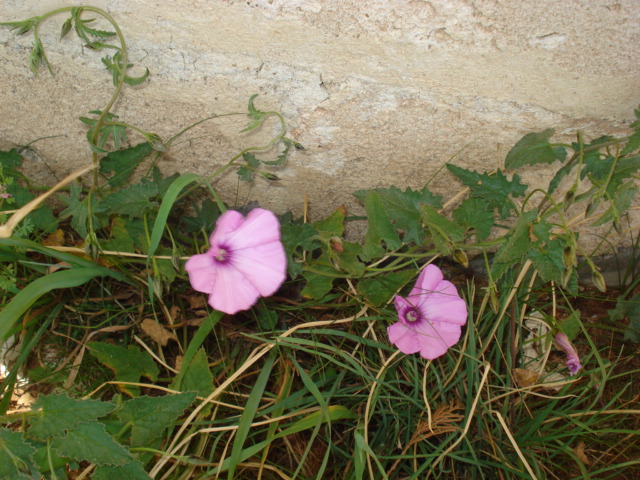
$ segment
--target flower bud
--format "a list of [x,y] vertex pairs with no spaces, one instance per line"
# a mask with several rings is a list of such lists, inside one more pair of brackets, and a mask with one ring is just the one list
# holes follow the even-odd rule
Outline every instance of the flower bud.
[[455,261],[456,261],[460,264],[465,268],[468,268],[469,262],[467,254],[462,250],[460,249],[454,249],[453,254],[452,254]]
[[575,248],[572,246],[566,246],[563,252],[563,260],[566,267],[569,268],[577,265],[577,260],[575,252]]
[[490,288],[489,294],[490,304],[492,311],[496,314],[498,314],[500,309],[500,303],[498,295],[495,289],[496,288]]
[[568,285],[572,277],[573,273],[573,269],[572,267],[568,267],[563,270],[563,271],[561,275],[561,284],[563,288],[567,288]]

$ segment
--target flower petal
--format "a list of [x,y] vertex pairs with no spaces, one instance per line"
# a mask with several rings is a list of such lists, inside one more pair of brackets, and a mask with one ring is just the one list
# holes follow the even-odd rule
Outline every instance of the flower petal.
[[279,241],[265,244],[239,250],[234,252],[230,261],[234,267],[247,279],[263,297],[269,296],[276,292],[286,278],[286,255],[283,246]]
[[216,247],[225,242],[226,238],[233,232],[239,228],[245,221],[245,217],[237,211],[233,210],[227,210],[226,212],[222,213],[216,222],[216,226],[210,238],[210,244],[212,247]]
[[403,323],[401,322],[397,322],[387,327],[390,342],[396,346],[400,351],[406,354],[412,354],[420,351],[421,345],[415,332]]
[[189,276],[190,283],[194,290],[201,292],[208,293],[212,292],[217,279],[217,267],[214,258],[208,254],[197,254],[189,258],[185,264],[185,269]]
[[225,265],[217,269],[217,280],[214,285],[209,297],[209,304],[215,309],[228,314],[234,314],[242,310],[246,310],[255,304],[260,294],[248,279],[238,270],[231,266]]
[[443,279],[443,273],[436,265],[430,264],[423,269],[418,278],[414,287],[411,291],[408,297],[419,296],[435,291],[437,286]]
[[431,322],[448,323],[459,325],[464,325],[467,320],[467,308],[466,303],[458,294],[456,287],[451,283],[447,281],[441,281],[435,288],[434,292],[424,296],[420,303],[419,308],[422,314]]
[[259,208],[257,208],[250,211],[242,224],[232,232],[225,236],[225,241],[230,248],[235,251],[245,248],[252,248],[258,245],[280,241],[280,224],[275,214],[270,211]]
[[441,323],[421,322],[416,328],[416,335],[420,344],[420,353],[423,358],[432,360],[444,354],[449,348],[457,343],[461,335],[461,326],[448,323]]

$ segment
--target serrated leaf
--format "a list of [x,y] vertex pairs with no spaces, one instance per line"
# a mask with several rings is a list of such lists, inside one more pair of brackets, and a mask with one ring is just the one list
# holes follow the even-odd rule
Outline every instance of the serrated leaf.
[[344,224],[346,217],[346,209],[344,206],[340,206],[329,216],[313,223],[311,225],[313,229],[319,232],[325,232],[332,236],[341,237],[344,232]]
[[[306,280],[306,284],[301,293],[302,297],[318,300],[324,297],[331,289],[335,278],[330,276],[326,276],[312,272],[304,272],[303,275]],[[325,271],[329,274],[335,273],[335,270],[325,267],[314,267],[314,270]]]
[[147,182],[143,182],[116,191],[108,196],[100,202],[100,209],[108,214],[116,214],[139,218],[143,217],[145,212],[158,208],[158,202],[151,200],[159,194],[158,187],[155,183]]
[[147,480],[151,478],[146,471],[143,464],[137,460],[133,460],[121,466],[115,466],[107,465],[97,466],[92,476],[92,480],[114,480],[118,479],[135,480]]
[[101,423],[97,422],[80,424],[76,429],[66,431],[66,435],[54,438],[51,443],[52,448],[56,450],[60,455],[71,458],[79,462],[83,461],[87,461],[97,465],[102,465],[123,466],[133,461],[132,454],[125,448],[116,442],[114,438],[106,432],[105,426]]
[[[125,76],[124,81],[127,84],[131,86],[136,86],[141,84],[144,83],[150,74],[150,73],[149,69],[145,67],[145,72],[141,75],[137,77],[135,77],[128,75]],[[128,65],[128,69],[129,68],[133,66],[133,64]],[[161,150],[159,151],[163,151],[165,150]]]
[[510,268],[516,265],[530,250],[534,241],[531,236],[532,230],[532,224],[538,215],[536,209],[523,213],[518,219],[515,226],[511,230],[500,247],[494,259],[492,266],[492,272],[493,280],[496,281]]
[[[142,377],[146,377],[153,381],[157,380],[159,372],[158,368],[153,359],[149,354],[132,345],[127,348],[118,345],[96,342],[88,343],[89,352],[101,362],[113,371],[114,371],[117,381],[139,383]],[[120,389],[133,397],[137,396],[140,390],[139,386],[125,385],[119,385]]]
[[480,174],[474,171],[464,169],[450,163],[446,165],[450,172],[456,176],[462,183],[470,188],[472,197],[484,199],[492,209],[497,209],[501,217],[506,219],[510,214],[511,210],[515,210],[514,204],[510,197],[511,196],[515,198],[524,196],[528,187],[520,182],[520,177],[515,173],[510,181],[501,171],[491,174],[486,173]]
[[638,129],[630,136],[621,153],[622,156],[632,153],[640,148],[640,129]]
[[101,240],[100,244],[103,250],[121,252],[133,252],[135,247],[134,242],[127,228],[127,222],[121,217],[116,216],[112,219],[109,230],[110,238],[106,240]]
[[[58,220],[53,214],[49,206],[43,204],[28,214],[25,220],[30,221],[34,228],[49,233],[55,231],[58,225]],[[6,186],[6,191],[12,195],[16,207],[22,207],[35,198],[35,196],[25,188],[15,183],[12,183]]]
[[[70,187],[69,196],[63,196],[59,197],[68,205],[59,215],[61,219],[71,217],[71,225],[74,230],[80,234],[82,238],[86,238],[88,233],[87,229],[89,213],[89,196],[79,199],[83,189],[78,183],[73,183]],[[95,214],[95,208],[92,213],[93,215],[93,224],[96,229],[101,226],[99,218]]]
[[494,221],[493,212],[491,211],[488,203],[481,198],[466,198],[451,214],[458,224],[466,230],[471,229],[475,234],[478,241],[483,241],[489,236],[494,225]]
[[15,172],[19,168],[20,168],[23,162],[23,158],[15,147],[7,151],[0,151],[0,166],[5,174],[9,174],[11,172]]
[[517,169],[526,165],[534,165],[542,163],[550,164],[557,160],[564,161],[566,158],[566,150],[561,147],[553,148],[549,141],[554,132],[554,128],[550,128],[541,132],[527,134],[518,141],[508,153],[505,159],[505,168],[512,170]]
[[362,247],[360,243],[342,241],[341,244],[342,251],[334,253],[337,265],[341,270],[345,271],[350,275],[354,277],[359,277],[365,274],[365,266],[359,259],[359,257],[362,252]]
[[153,444],[155,440],[161,437],[162,432],[182,415],[185,409],[191,405],[196,397],[196,392],[189,392],[159,397],[142,396],[126,401],[116,413],[119,419],[130,424],[132,429],[131,446],[148,446]]
[[69,17],[63,24],[61,28],[61,33],[59,38],[62,39],[69,33],[72,28],[73,24],[72,26],[73,18]]
[[388,216],[387,211],[379,194],[375,191],[369,191],[364,200],[364,206],[367,213],[368,221],[368,226],[364,241],[363,255],[368,259],[379,257],[384,253],[383,242],[388,250],[394,250],[400,247],[401,243],[395,228]]
[[115,409],[115,405],[111,403],[88,399],[84,400],[73,399],[64,394],[53,394],[39,397],[32,407],[33,415],[30,419],[30,425],[29,434],[37,438],[44,440],[51,436],[59,436],[66,430],[73,429],[82,423],[94,421],[103,416],[108,414]]
[[591,156],[585,160],[585,166],[581,173],[581,178],[588,177],[591,182],[597,186],[602,186],[606,183],[606,193],[613,196],[620,185],[627,179],[635,176],[640,168],[640,156],[614,158],[610,156],[603,158]]
[[624,332],[624,341],[629,341],[637,343],[640,343],[640,293],[627,300],[622,297],[622,296],[618,298],[615,308],[608,311],[611,320],[616,321],[622,321],[625,317],[629,317],[629,323]]
[[387,303],[395,294],[403,286],[415,276],[415,271],[411,270],[401,270],[403,271],[394,272],[363,279],[358,282],[358,290],[373,306],[378,307]]
[[388,216],[395,224],[398,229],[404,232],[404,241],[418,244],[422,244],[424,237],[424,232],[421,221],[421,215],[419,209],[420,205],[426,204],[436,208],[442,208],[442,197],[433,195],[426,187],[419,191],[408,188],[403,191],[395,187],[388,188],[379,188],[371,190],[360,190],[355,192],[354,195],[364,205],[368,192],[373,191],[377,193],[381,199]]
[[560,284],[562,273],[565,268],[563,253],[565,245],[560,239],[555,239],[550,242],[529,251],[528,256],[544,282],[555,282]]
[[445,255],[449,255],[452,250],[452,244],[460,242],[464,239],[464,232],[462,228],[442,215],[434,208],[427,205],[422,205],[420,209],[422,220],[429,233],[429,238],[440,252]]
[[173,390],[177,388],[183,391],[195,391],[200,396],[205,397],[210,394],[213,388],[213,377],[209,368],[207,355],[203,348],[197,351],[188,365],[182,365],[181,372],[185,372],[178,378],[177,376],[172,385]]
[[[105,119],[99,134],[98,139],[94,146],[92,142],[98,120],[99,118],[79,117],[80,121],[92,127],[87,132],[87,139],[92,146],[92,149],[100,153],[109,153],[104,149],[109,139],[113,140],[113,147],[117,150],[127,143],[126,126],[117,123],[118,116],[110,112],[106,114]],[[99,117],[102,113],[99,109],[88,112]]]
[[107,175],[112,172],[114,174],[108,179],[108,183],[113,187],[119,187],[125,184],[132,175],[134,170],[153,149],[149,142],[143,142],[131,147],[120,150],[112,151],[100,160],[100,173]]
[[33,461],[33,455],[36,449],[24,441],[22,433],[11,431],[0,427],[0,479],[33,479],[39,477],[38,470]]
[[311,251],[313,247],[313,239],[317,236],[318,232],[312,228],[310,224],[306,223],[300,224],[289,222],[283,222],[281,226],[281,240],[284,246],[287,257],[287,271],[291,278],[295,279],[302,271],[302,264],[297,261],[297,255],[302,256],[301,250]]

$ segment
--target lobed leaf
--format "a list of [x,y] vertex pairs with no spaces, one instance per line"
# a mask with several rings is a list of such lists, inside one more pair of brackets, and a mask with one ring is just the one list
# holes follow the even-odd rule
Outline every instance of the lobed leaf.
[[55,450],[62,456],[71,458],[79,462],[84,461],[90,462],[96,465],[102,465],[123,466],[133,461],[133,456],[127,449],[115,441],[115,440],[106,430],[104,424],[97,422],[91,422],[78,425],[76,429],[68,430],[64,436],[55,437],[51,442],[51,446]]
[[108,414],[115,409],[115,405],[112,403],[89,399],[83,400],[73,399],[64,394],[54,394],[50,395],[41,395],[32,406],[33,415],[30,419],[30,425],[29,434],[44,441],[48,438],[63,435],[65,430],[71,430],[77,428],[81,423],[94,422],[99,418]]
[[505,168],[511,170],[517,169],[526,165],[534,165],[542,163],[550,164],[558,160],[563,162],[566,158],[566,150],[561,147],[554,148],[549,141],[554,132],[554,128],[550,128],[541,132],[527,134],[520,139],[508,153],[505,159]]
[[33,461],[33,455],[36,449],[32,446],[24,441],[21,433],[8,430],[4,428],[0,428],[0,478],[5,479],[31,479],[38,478],[38,470]]
[[[131,382],[136,383],[140,381],[142,377],[147,377],[153,381],[157,380],[159,372],[158,368],[153,359],[147,352],[140,350],[136,345],[131,345],[127,348],[121,346],[108,343],[92,342],[87,345],[91,354],[107,367],[114,371],[116,380],[124,382]],[[133,397],[138,395],[140,391],[140,387],[131,385],[120,385],[119,389]]]
[[108,179],[108,183],[113,187],[119,187],[125,184],[130,178],[134,170],[153,149],[149,142],[143,142],[131,147],[120,150],[113,151],[107,154],[100,162],[100,173],[107,175],[113,172],[113,175]]
[[188,407],[193,403],[197,394],[193,392],[174,394],[161,397],[155,397],[143,396],[131,399],[125,402],[116,412],[117,417],[122,421],[131,425],[131,446],[150,446],[161,436],[163,431],[172,425],[184,411]]

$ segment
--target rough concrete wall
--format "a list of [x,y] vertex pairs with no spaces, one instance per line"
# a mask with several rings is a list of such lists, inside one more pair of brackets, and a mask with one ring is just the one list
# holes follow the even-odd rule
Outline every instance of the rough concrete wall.
[[[275,185],[260,180],[250,189],[240,186],[240,202],[247,197],[279,212],[289,209],[300,212],[305,192],[309,194],[313,214],[319,217],[343,203],[353,206],[352,191],[362,188],[392,185],[422,187],[457,151],[456,164],[480,170],[492,169],[521,135],[553,126],[562,134],[573,135],[580,128],[588,135],[626,133],[633,109],[640,101],[640,4],[637,0],[538,0],[501,2],[497,0],[181,0],[170,2],[143,0],[94,0],[91,4],[107,9],[119,22],[129,43],[131,61],[151,69],[150,81],[140,87],[129,88],[115,109],[122,119],[168,137],[190,123],[213,113],[244,110],[249,96],[259,92],[258,107],[283,111],[290,128],[290,135],[307,149],[293,154],[287,166],[277,173],[282,180]],[[43,28],[43,38],[56,74],[53,78],[44,71],[37,78],[27,70],[31,37],[16,37],[7,29],[0,30],[1,140],[24,144],[44,135],[65,135],[37,142],[36,147],[60,176],[89,160],[83,128],[76,117],[103,105],[109,95],[110,78],[101,70],[100,55],[83,48],[75,37],[57,41],[61,20]],[[243,147],[265,138],[269,131],[253,137],[238,133],[244,121],[213,121],[194,132],[193,136],[208,136],[177,147],[161,166],[167,171],[210,173]],[[6,0],[0,3],[1,20],[16,20],[80,2],[45,0]],[[436,192],[451,196],[450,178],[441,173],[432,185]],[[233,173],[219,184],[229,200],[238,185]],[[34,158],[34,168],[44,169]]]

